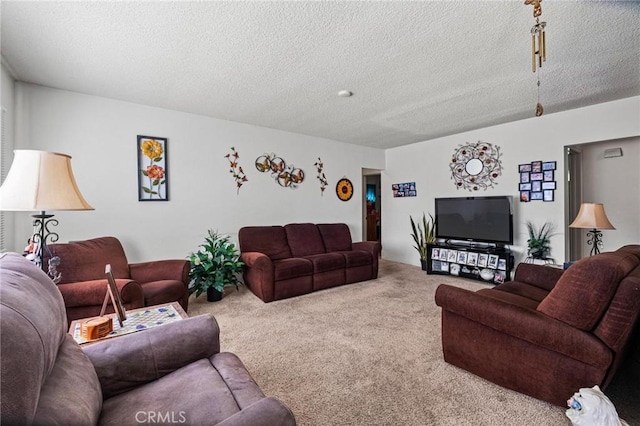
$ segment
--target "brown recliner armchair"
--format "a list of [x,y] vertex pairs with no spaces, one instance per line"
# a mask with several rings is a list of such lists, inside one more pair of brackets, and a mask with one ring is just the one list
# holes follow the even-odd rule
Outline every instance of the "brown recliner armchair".
[[579,389],[599,385],[603,390],[609,384],[627,354],[640,314],[640,245],[629,245],[612,252],[602,253],[576,262],[565,271],[547,266],[521,263],[516,270],[513,281],[474,292],[443,284],[436,289],[435,303],[442,307],[442,341],[444,360],[502,386],[560,406],[566,406],[566,400]]
[[39,268],[16,253],[2,253],[0,257],[0,326],[2,359],[0,377],[0,423],[4,425],[119,425],[152,424],[288,426],[296,424],[293,414],[277,399],[265,397],[242,363],[233,353],[220,353],[218,325],[212,315],[203,315],[174,322],[131,334],[102,341],[82,349],[68,333],[63,300],[55,285]]
[[[122,297],[125,309],[132,309],[178,301],[186,313],[188,306],[188,277],[190,266],[188,260],[162,260],[129,264],[120,241],[113,237],[102,237],[83,241],[48,245],[52,255],[60,257],[61,262],[57,269],[62,275],[58,287],[64,299],[68,321],[99,315],[106,292],[105,265],[111,264],[113,274]],[[107,312],[113,312],[113,306],[109,304]]]

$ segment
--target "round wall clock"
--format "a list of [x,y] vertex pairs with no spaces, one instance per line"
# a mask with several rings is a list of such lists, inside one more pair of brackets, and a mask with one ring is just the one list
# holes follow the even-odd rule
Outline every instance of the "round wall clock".
[[336,193],[339,199],[343,201],[347,201],[351,199],[353,195],[353,185],[350,180],[346,178],[341,178],[338,182],[336,186]]

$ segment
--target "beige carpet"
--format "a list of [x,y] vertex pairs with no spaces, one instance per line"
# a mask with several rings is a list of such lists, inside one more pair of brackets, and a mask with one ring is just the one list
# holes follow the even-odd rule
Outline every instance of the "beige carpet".
[[212,312],[221,327],[221,350],[237,353],[266,395],[277,397],[291,408],[299,425],[524,425],[570,425],[563,409],[500,387],[444,362],[440,342],[440,309],[434,304],[434,293],[438,283],[447,283],[470,289],[480,289],[485,283],[434,275],[428,276],[417,267],[382,260],[378,280],[343,286],[291,299],[265,304],[244,287],[237,292],[231,287],[221,302],[209,303],[204,295],[190,300],[189,316]]

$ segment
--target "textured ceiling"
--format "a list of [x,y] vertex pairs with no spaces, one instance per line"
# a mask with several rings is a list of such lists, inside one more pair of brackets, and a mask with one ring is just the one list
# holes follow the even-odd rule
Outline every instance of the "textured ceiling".
[[[1,47],[3,60],[18,80],[68,90],[380,148],[392,147],[534,116],[537,99],[536,75],[531,71],[530,29],[534,22],[532,6],[525,6],[523,1],[306,2],[21,2],[1,1]],[[594,2],[542,1],[542,20],[547,22],[547,60],[541,71],[540,98],[547,114],[640,94],[640,2]],[[354,93],[349,99],[336,96],[343,88]]]

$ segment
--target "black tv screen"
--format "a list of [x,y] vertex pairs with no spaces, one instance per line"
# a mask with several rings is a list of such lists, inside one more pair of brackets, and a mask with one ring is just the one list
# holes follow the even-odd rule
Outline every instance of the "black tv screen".
[[504,244],[513,244],[513,229],[512,196],[496,196],[488,197],[435,198],[436,237],[442,239]]

